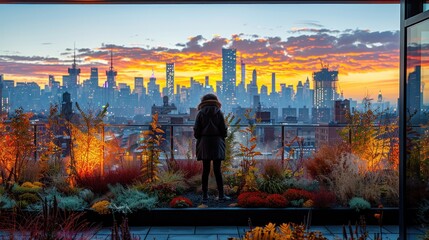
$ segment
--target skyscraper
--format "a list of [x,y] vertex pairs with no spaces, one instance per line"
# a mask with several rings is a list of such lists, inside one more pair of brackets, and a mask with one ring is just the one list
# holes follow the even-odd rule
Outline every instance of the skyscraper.
[[116,81],[117,71],[114,70],[113,65],[113,54],[111,50],[111,64],[109,70],[106,71],[106,75],[107,79],[105,82],[104,87],[104,101],[110,104],[110,106],[114,106],[115,104],[115,97],[114,97],[116,86]]
[[314,86],[313,107],[316,108],[327,108],[334,109],[334,101],[338,99],[337,87],[338,75],[338,71],[329,71],[328,66],[322,65],[322,69],[318,72],[314,72],[313,75]]
[[276,73],[272,73],[272,84],[271,88],[272,86],[271,93],[277,92],[276,91]]
[[229,111],[235,103],[236,98],[235,94],[236,80],[236,49],[228,49],[222,48],[222,95],[224,100],[226,104],[225,105]]
[[174,98],[174,78],[175,72],[174,67],[174,63],[166,63],[166,81],[167,93],[168,97],[170,100],[171,102]]
[[90,85],[93,89],[97,88],[99,83],[98,68],[94,67],[92,69],[91,67],[90,81]]
[[69,92],[71,96],[71,99],[77,100],[77,89],[79,82],[79,76],[81,71],[80,68],[77,68],[76,61],[76,55],[74,50],[74,56],[73,61],[72,68],[68,68],[68,71],[69,75],[67,80],[64,84],[64,81],[63,83]]
[[250,83],[248,84],[247,89],[249,95],[250,103],[253,98],[253,96],[259,95],[258,94],[257,79],[257,72],[255,68],[252,73],[252,79]]
[[412,125],[416,125],[420,124],[421,112],[421,95],[422,97],[421,88],[421,65],[416,65],[414,71],[409,74],[408,77],[407,82],[407,86],[406,111],[407,117],[411,117],[410,121]]
[[146,94],[146,89],[143,84],[144,84],[144,78],[142,77],[135,77],[134,82],[134,93],[138,95],[138,99],[140,100],[142,96],[142,95]]

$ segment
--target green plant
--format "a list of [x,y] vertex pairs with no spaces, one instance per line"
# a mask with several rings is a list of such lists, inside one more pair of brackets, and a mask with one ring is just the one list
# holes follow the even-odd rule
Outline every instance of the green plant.
[[20,195],[19,195],[18,199],[21,201],[25,201],[29,203],[30,204],[36,203],[37,202],[41,200],[36,194],[32,193],[24,193]]
[[248,126],[244,130],[240,130],[241,133],[244,134],[245,140],[245,144],[239,143],[240,147],[240,152],[238,156],[242,157],[240,173],[242,177],[242,191],[253,191],[257,190],[256,175],[257,170],[256,165],[256,161],[255,157],[263,154],[259,153],[261,152],[255,150],[257,146],[257,138],[255,133],[256,127],[253,121],[254,117],[250,117],[250,111],[246,111],[245,115],[248,122]]
[[16,206],[16,201],[12,199],[6,195],[0,195],[0,209],[11,209]]
[[225,117],[225,121],[226,125],[228,128],[227,136],[225,139],[225,159],[222,163],[222,168],[223,172],[228,172],[230,169],[233,161],[236,156],[238,156],[238,152],[235,147],[239,144],[236,138],[236,133],[239,132],[241,119],[240,118],[236,119],[234,115],[232,113],[228,113]]
[[158,119],[158,113],[155,113],[152,117],[152,121],[150,124],[150,129],[143,132],[144,141],[143,139],[142,144],[138,149],[142,149],[142,161],[141,174],[144,181],[149,182],[154,182],[158,179],[159,169],[158,165],[160,164],[159,158],[162,151],[161,146],[162,142],[165,140],[163,136],[164,132],[159,124]]
[[113,212],[119,212],[125,214],[130,213],[137,210],[144,209],[150,209],[154,208],[157,201],[157,197],[152,197],[145,193],[135,189],[125,188],[118,184],[114,186],[109,185],[110,190],[114,196],[114,197],[111,201],[110,207]]
[[369,202],[364,199],[360,197],[353,197],[349,202],[349,206],[354,209],[358,212],[362,210],[369,209],[371,206]]
[[258,180],[258,189],[261,191],[273,194],[282,194],[286,189],[286,187],[283,182],[279,179],[267,179],[263,178],[263,179]]
[[315,180],[311,180],[306,178],[299,178],[293,177],[295,178],[287,178],[283,181],[285,186],[288,188],[300,189],[305,190],[312,192],[314,191],[318,191],[320,187],[320,185],[319,181]]

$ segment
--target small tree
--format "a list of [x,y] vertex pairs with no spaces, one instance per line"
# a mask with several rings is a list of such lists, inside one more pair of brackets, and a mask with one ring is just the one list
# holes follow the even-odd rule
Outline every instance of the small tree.
[[368,170],[373,171],[380,170],[383,165],[383,163],[386,164],[390,153],[394,146],[395,141],[397,141],[396,131],[397,127],[397,123],[393,122],[389,122],[389,120],[384,118],[386,112],[372,111],[370,99],[365,102],[365,111],[356,111],[352,113],[348,113],[347,116],[349,123],[340,133],[340,134],[345,142],[349,142],[351,151],[360,158],[366,161]]
[[141,172],[143,180],[148,183],[154,183],[158,178],[160,160],[159,159],[162,152],[162,148],[161,147],[162,143],[165,139],[163,136],[164,132],[158,122],[158,113],[155,113],[152,117],[152,121],[150,124],[150,129],[143,132],[143,138],[142,145],[137,149],[142,149],[142,163]]
[[250,116],[250,111],[246,111],[245,116],[248,121],[248,126],[244,130],[240,130],[241,133],[245,134],[246,139],[245,144],[239,143],[240,147],[240,153],[237,155],[242,157],[241,166],[241,170],[242,182],[244,183],[243,188],[244,191],[250,191],[257,190],[256,175],[257,170],[255,156],[263,155],[259,151],[255,151],[257,146],[256,141],[257,143],[257,138],[255,132],[256,126],[253,121],[254,117],[252,119]]
[[241,121],[241,118],[235,119],[235,116],[231,113],[229,113],[225,118],[225,122],[228,128],[228,131],[227,136],[225,140],[225,159],[222,163],[223,172],[228,171],[231,166],[235,156],[238,156],[238,152],[235,147],[239,144],[236,138],[236,133],[240,130],[240,126],[239,125]]
[[[103,150],[104,142],[102,141],[100,132],[103,125],[103,119],[107,113],[108,104],[105,105],[101,111],[96,114],[90,111],[86,114],[81,108],[77,102],[76,106],[79,111],[82,118],[83,122],[75,125],[71,125],[72,145],[72,157],[70,163],[70,171],[71,175],[78,179],[84,175],[92,174],[96,173],[96,169],[100,169],[104,167],[103,160],[104,162]],[[101,174],[101,172],[96,174]]]
[[32,158],[35,148],[31,123],[30,124],[31,113],[24,113],[23,108],[18,108],[15,112],[13,117],[12,117],[10,125],[1,122],[1,128],[2,126],[0,145],[0,168],[4,180],[6,178],[14,182],[19,182],[22,174],[27,166],[27,164]]

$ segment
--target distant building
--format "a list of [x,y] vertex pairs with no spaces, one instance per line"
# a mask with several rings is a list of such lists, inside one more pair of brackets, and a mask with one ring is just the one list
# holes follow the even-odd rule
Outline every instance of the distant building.
[[421,80],[421,66],[417,64],[413,72],[409,73],[407,82],[406,107],[406,113],[408,117],[411,117],[411,125],[417,125],[421,123],[421,113],[422,103]]
[[331,116],[332,108],[312,108],[312,123],[329,123],[331,120]]
[[286,108],[282,108],[282,121],[287,121],[285,122],[292,121],[297,122],[297,109],[293,107],[289,106]]
[[230,112],[231,107],[236,104],[236,95],[235,97],[236,91],[235,92],[236,84],[236,49],[230,49],[222,48],[222,95],[224,103],[225,108]]
[[[67,90],[70,94],[71,95],[71,99],[77,100],[78,94],[77,96],[77,91],[79,83],[80,72],[81,72],[80,68],[77,68],[76,61],[76,55],[74,52],[74,57],[72,67],[67,69],[69,74],[67,78],[63,78],[63,85],[64,85]],[[65,83],[64,81],[65,79],[66,81]]]
[[309,108],[308,109],[305,105],[303,108],[299,108],[298,111],[298,122],[306,123],[310,123],[310,119]]
[[157,113],[160,115],[165,115],[170,113],[173,111],[177,110],[176,106],[173,104],[170,105],[168,96],[164,96],[163,99],[163,105],[161,106],[156,106],[155,103],[152,107],[151,112],[152,115],[156,113]]
[[107,79],[105,82],[104,87],[104,101],[102,102],[109,103],[111,107],[114,107],[116,104],[115,92],[116,88],[116,81],[117,71],[114,70],[113,65],[113,54],[111,50],[111,64],[109,70],[106,71],[106,75]]
[[336,100],[335,102],[335,106],[334,113],[335,111],[334,122],[336,122],[338,124],[346,124],[348,123],[347,114],[350,114],[350,101],[346,99],[347,100]]
[[[334,101],[339,98],[337,91],[338,71],[329,71],[328,66],[322,65],[322,69],[318,72],[314,72],[313,75],[314,86],[313,107],[316,109],[327,108],[332,110],[334,107]],[[327,120],[330,121],[331,119]]]
[[174,89],[175,71],[175,64],[173,63],[166,63],[166,81],[167,95],[171,101],[174,99]]
[[337,124],[329,123],[322,123],[324,124],[319,124],[319,126],[315,128],[315,145],[316,149],[317,149],[324,145],[328,145],[330,146],[340,144],[344,141],[343,140],[339,134],[339,133],[344,127]]

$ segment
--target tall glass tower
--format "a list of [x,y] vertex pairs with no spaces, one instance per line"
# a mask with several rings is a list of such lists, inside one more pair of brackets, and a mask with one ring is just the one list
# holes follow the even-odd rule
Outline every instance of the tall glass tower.
[[174,98],[174,63],[166,63],[166,79],[167,95],[171,102]]
[[225,106],[227,110],[231,110],[232,106],[236,103],[235,91],[236,83],[236,49],[228,49],[222,48],[222,91],[223,101],[225,101]]
[[338,71],[329,71],[328,66],[322,66],[321,71],[313,73],[314,87],[313,107],[318,108],[328,108],[333,109],[334,105],[334,101],[338,99],[337,87],[338,75]]

